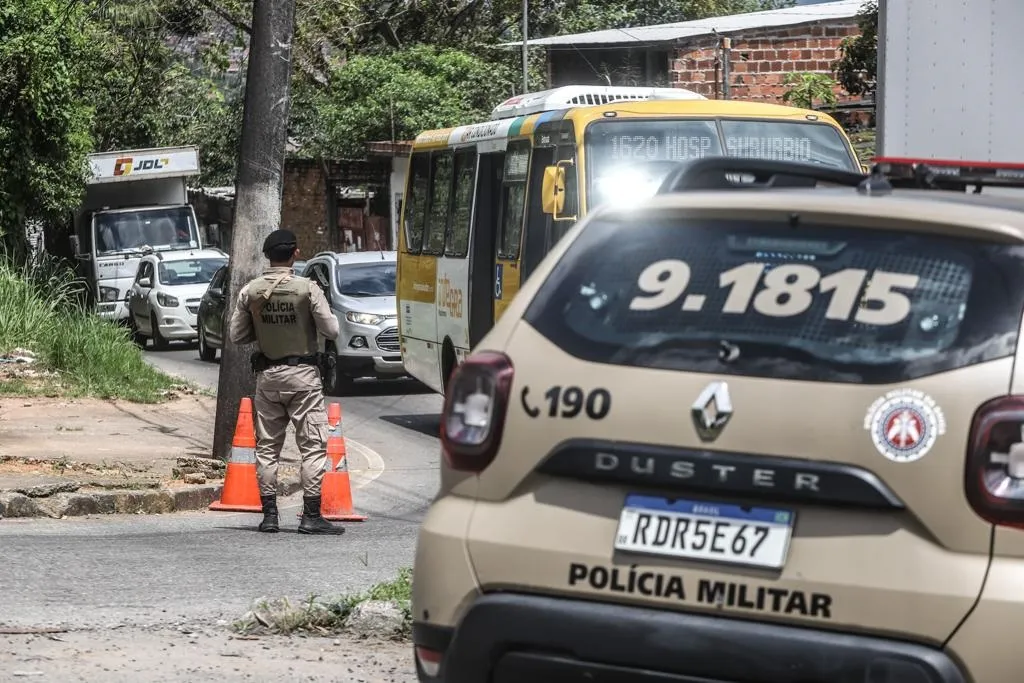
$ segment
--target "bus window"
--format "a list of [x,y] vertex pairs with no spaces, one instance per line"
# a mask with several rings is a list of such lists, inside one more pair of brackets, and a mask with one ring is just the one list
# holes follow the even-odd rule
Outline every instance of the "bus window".
[[450,210],[450,201],[452,192],[452,155],[450,151],[436,152],[432,160],[432,169],[430,181],[430,201],[427,220],[426,241],[423,247],[423,253],[428,254],[439,255],[443,254]]
[[470,223],[476,165],[476,153],[472,150],[466,150],[459,153],[455,158],[454,185],[454,200],[451,227],[448,234],[445,250],[445,255],[449,257],[463,258],[467,255],[469,239]]
[[409,190],[405,198],[404,223],[406,251],[411,254],[419,254],[423,244],[427,190],[430,157],[428,152],[419,152],[412,155],[409,172],[410,176]]
[[498,246],[498,258],[518,260],[524,221],[528,171],[531,146],[530,141],[517,141],[509,144],[506,156],[503,182],[501,228]]

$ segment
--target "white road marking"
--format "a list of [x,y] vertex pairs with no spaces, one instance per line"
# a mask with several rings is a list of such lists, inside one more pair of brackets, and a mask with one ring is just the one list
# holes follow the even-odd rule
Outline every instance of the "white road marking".
[[374,450],[356,441],[346,438],[345,443],[347,453],[358,452],[367,462],[368,468],[364,470],[349,468],[351,478],[360,480],[352,482],[353,489],[361,489],[373,482],[383,474],[386,468],[385,464],[381,456]]

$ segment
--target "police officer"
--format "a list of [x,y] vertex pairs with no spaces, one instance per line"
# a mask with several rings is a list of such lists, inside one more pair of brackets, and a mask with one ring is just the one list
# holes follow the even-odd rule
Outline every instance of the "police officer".
[[253,368],[257,375],[255,400],[256,468],[264,517],[258,528],[263,532],[278,532],[279,524],[276,499],[278,464],[289,421],[294,425],[296,442],[301,456],[301,478],[304,491],[302,515],[298,531],[307,534],[341,534],[345,530],[321,517],[321,486],[327,462],[326,445],[328,427],[317,355],[317,332],[332,340],[339,336],[339,325],[321,289],[306,278],[294,275],[292,267],[299,252],[295,235],[291,231],[280,229],[271,233],[264,242],[263,252],[271,264],[262,274],[245,285],[240,292],[230,320],[229,331],[231,341],[237,345],[256,341],[260,351],[253,356]]

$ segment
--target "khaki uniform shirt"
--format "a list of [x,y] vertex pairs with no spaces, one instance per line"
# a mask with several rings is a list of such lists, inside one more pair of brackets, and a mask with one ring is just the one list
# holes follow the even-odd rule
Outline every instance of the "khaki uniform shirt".
[[[260,388],[272,391],[288,391],[318,389],[322,387],[320,374],[317,366],[305,365],[294,366],[280,365],[269,368],[258,374],[257,381]],[[229,324],[229,339],[236,344],[245,344],[256,342],[257,338],[250,308],[250,281],[239,293]],[[309,307],[317,332],[328,339],[335,340],[340,332],[339,324],[319,286],[309,283]],[[260,277],[276,277],[292,273],[291,267],[271,267],[264,270]]]

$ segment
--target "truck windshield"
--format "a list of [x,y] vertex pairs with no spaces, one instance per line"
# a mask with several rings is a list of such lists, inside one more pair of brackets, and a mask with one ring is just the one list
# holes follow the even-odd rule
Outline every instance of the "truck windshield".
[[632,203],[654,194],[667,174],[681,162],[712,156],[730,156],[817,164],[854,171],[859,170],[859,163],[837,129],[825,123],[792,121],[774,121],[739,119],[688,119],[598,121],[588,127],[586,135],[587,164],[589,168],[588,204],[590,210],[603,203]]
[[131,211],[97,212],[94,217],[96,254],[100,256],[124,252],[138,251],[146,245],[155,249],[166,248],[194,248],[199,246],[198,232],[190,206],[143,209]]

